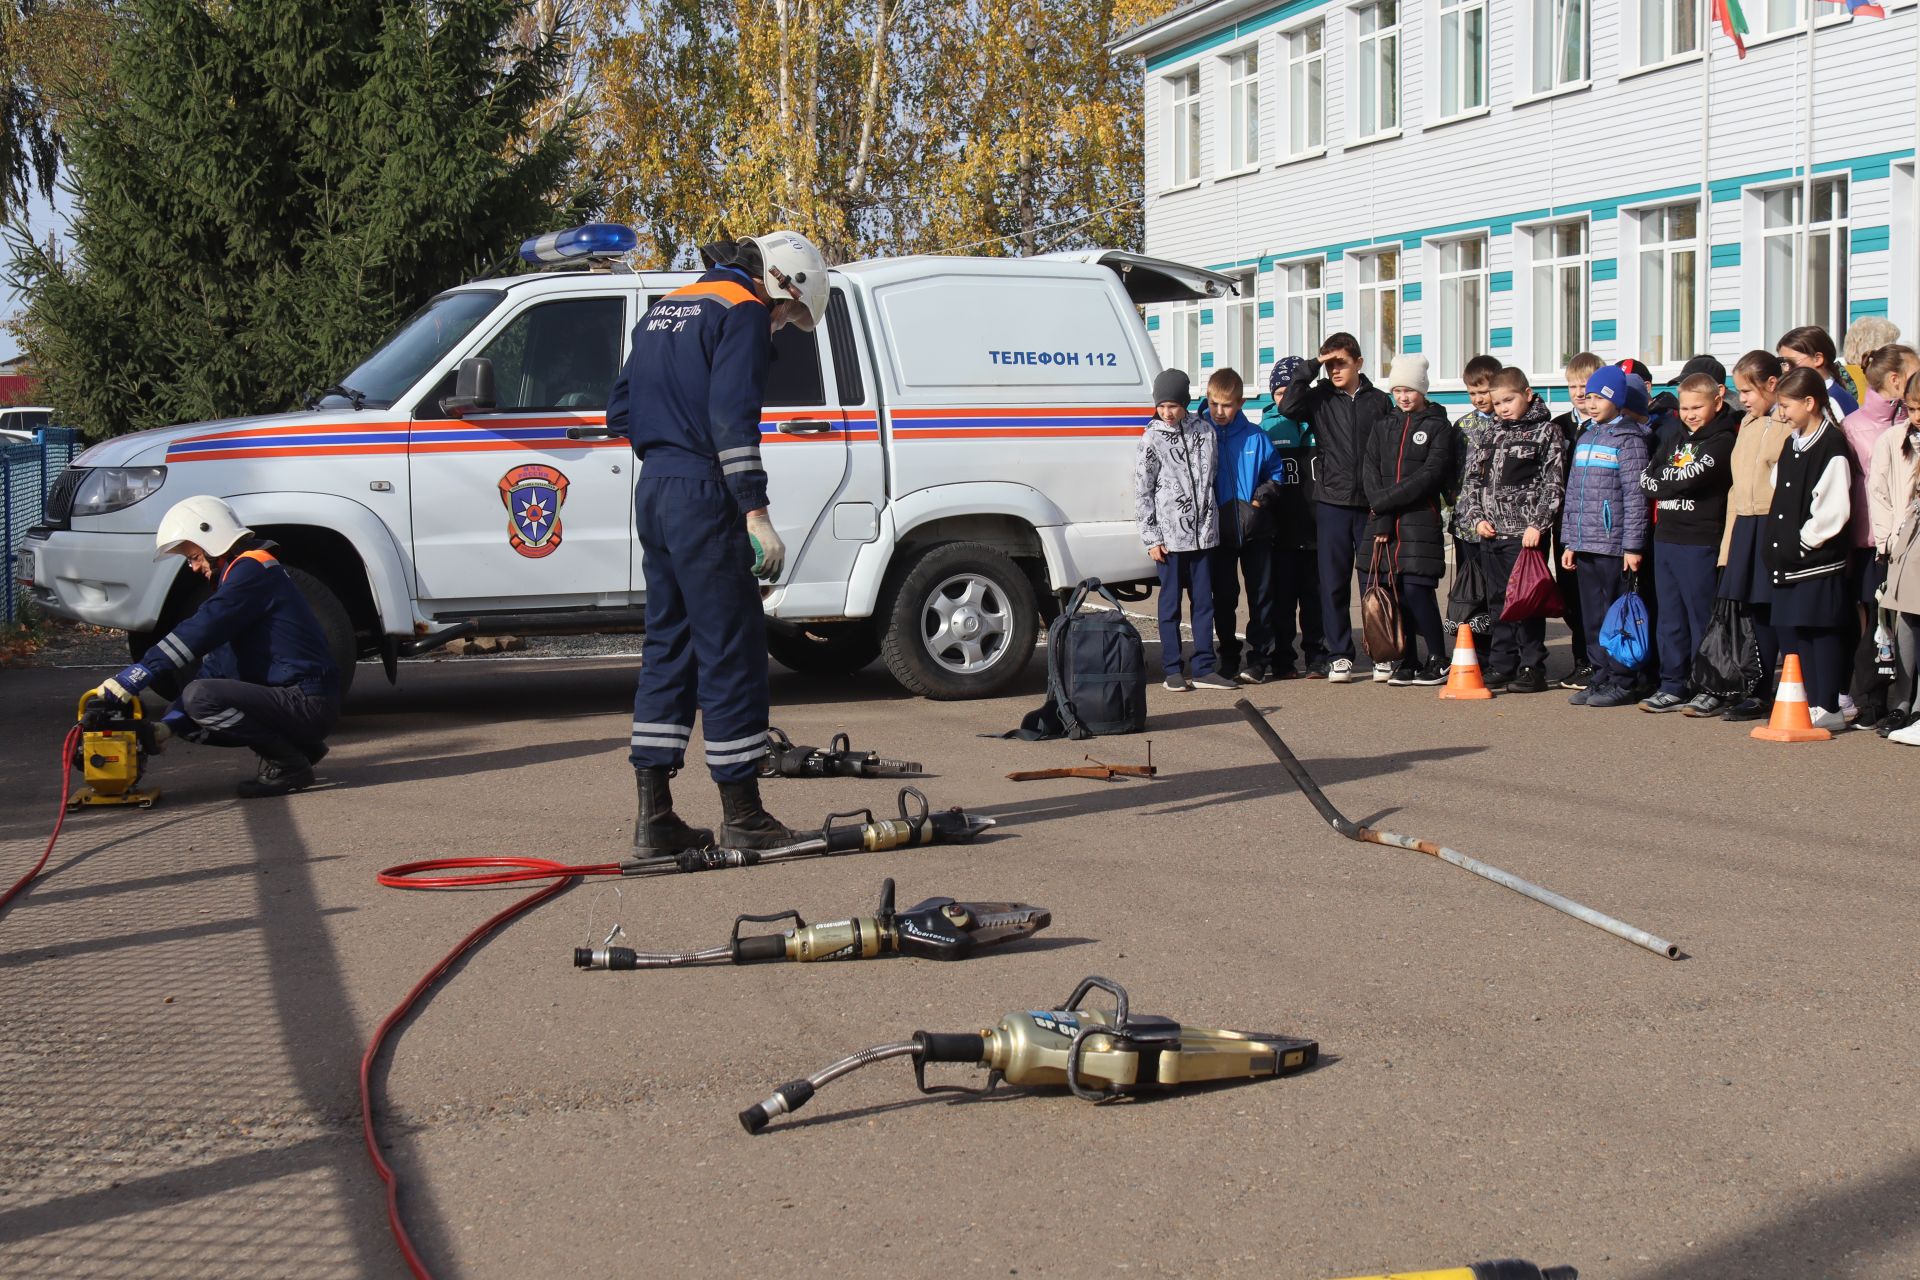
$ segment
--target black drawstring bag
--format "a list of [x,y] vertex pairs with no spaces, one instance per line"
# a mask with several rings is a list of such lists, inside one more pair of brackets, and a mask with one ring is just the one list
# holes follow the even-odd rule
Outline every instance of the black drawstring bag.
[[1723,598],[1715,601],[1709,625],[1692,665],[1691,680],[1694,689],[1727,700],[1740,700],[1753,696],[1761,686],[1763,679],[1762,665],[1752,618],[1746,607],[1739,601]]
[[1448,631],[1462,625],[1469,626],[1475,634],[1485,635],[1491,622],[1485,579],[1477,556],[1468,548],[1465,555],[1455,561],[1449,593],[1447,613]]

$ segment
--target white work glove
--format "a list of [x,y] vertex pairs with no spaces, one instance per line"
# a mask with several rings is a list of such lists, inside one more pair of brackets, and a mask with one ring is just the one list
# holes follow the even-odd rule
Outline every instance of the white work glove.
[[784,566],[786,549],[765,511],[761,510],[747,514],[746,527],[755,555],[751,571],[756,578],[769,583],[777,580]]
[[109,700],[130,705],[138,696],[130,691],[115,678],[108,678],[92,692]]

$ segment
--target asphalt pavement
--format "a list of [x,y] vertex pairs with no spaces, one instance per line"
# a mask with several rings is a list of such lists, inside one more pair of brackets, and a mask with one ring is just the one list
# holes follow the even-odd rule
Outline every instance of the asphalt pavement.
[[[382,1128],[412,1233],[438,1275],[1239,1276],[1321,1278],[1515,1256],[1630,1280],[1920,1276],[1920,1029],[1916,1022],[1916,753],[1861,733],[1810,747],[1766,745],[1723,723],[1570,708],[1563,693],[1443,705],[1427,690],[1286,681],[1248,690],[1348,816],[1445,843],[1678,942],[1686,957],[1666,961],[1426,856],[1342,841],[1319,819],[1220,693],[1151,691],[1154,782],[1006,782],[1008,770],[1146,758],[1140,738],[1035,744],[991,740],[1041,700],[1038,663],[1012,696],[962,705],[908,699],[878,667],[831,682],[775,671],[775,722],[802,743],[848,732],[856,745],[925,762],[927,795],[1000,819],[979,844],[571,888],[467,959],[406,1029],[382,1078]],[[519,891],[401,892],[374,884],[383,865],[448,854],[528,854],[594,864],[626,854],[634,805],[626,739],[632,660],[493,661],[408,665],[396,689],[367,665],[318,787],[284,802],[237,802],[240,756],[177,744],[153,763],[164,798],[152,812],[88,810],[71,817],[45,879],[0,917],[0,1272],[10,1276],[396,1276],[404,1273],[360,1134],[355,1069],[373,1026],[442,952]],[[1323,1063],[1309,1074],[1097,1106],[1057,1093],[919,1096],[904,1060],[874,1066],[823,1090],[806,1111],[749,1138],[734,1116],[780,1083],[916,1029],[967,1031],[1061,1000],[1089,973],[1120,981],[1145,1013],[1318,1039]],[[1021,900],[1051,908],[1053,927],[1033,942],[951,965],[906,960],[619,973],[575,971],[571,951],[621,924],[636,947],[674,951],[724,942],[736,914],[798,909],[811,921],[868,911],[888,875],[902,895]],[[0,671],[0,884],[36,858],[52,820],[75,695],[107,671]],[[855,807],[893,808],[894,781],[770,782],[771,808],[795,826]],[[716,823],[718,800],[697,769],[676,784],[685,814]]]

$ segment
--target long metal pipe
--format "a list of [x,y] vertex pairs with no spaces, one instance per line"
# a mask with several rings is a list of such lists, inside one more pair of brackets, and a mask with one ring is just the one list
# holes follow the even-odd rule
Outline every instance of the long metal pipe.
[[1681,951],[1676,944],[1574,901],[1489,864],[1433,842],[1354,824],[1335,808],[1262,714],[1245,698],[1235,704],[1306,797],[1335,831],[1349,839],[1395,847],[1430,855],[1503,886],[1668,959],[1678,959]]

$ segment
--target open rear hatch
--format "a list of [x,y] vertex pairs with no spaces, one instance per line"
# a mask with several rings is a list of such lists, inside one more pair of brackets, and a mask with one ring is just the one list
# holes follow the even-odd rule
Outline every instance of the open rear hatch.
[[1233,279],[1218,272],[1127,251],[1107,249],[1049,253],[1040,257],[1060,260],[1084,262],[1108,267],[1118,274],[1135,304],[1163,303],[1225,297],[1238,291]]

